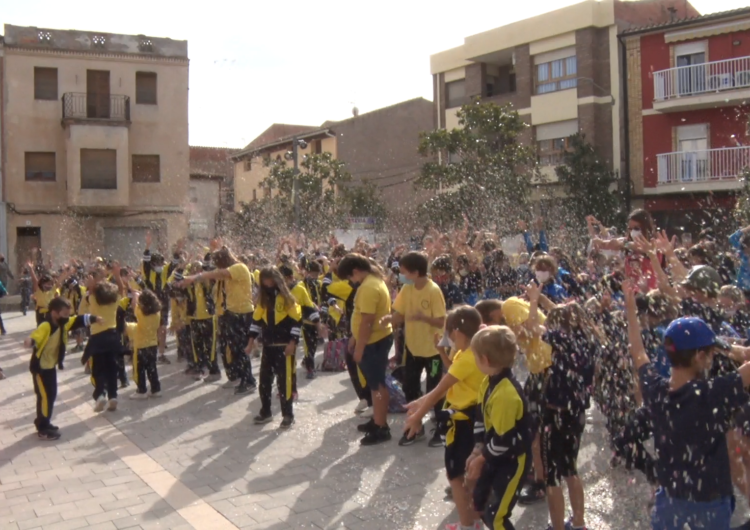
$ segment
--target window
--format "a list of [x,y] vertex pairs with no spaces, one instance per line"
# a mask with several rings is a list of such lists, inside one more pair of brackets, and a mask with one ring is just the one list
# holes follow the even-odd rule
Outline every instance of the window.
[[[542,55],[535,57],[535,76],[536,94],[543,94],[551,92],[573,88],[577,86],[577,61],[574,48]],[[567,54],[572,54],[564,57],[558,57]]]
[[538,160],[540,165],[545,166],[557,166],[562,163],[565,150],[569,147],[569,137],[561,138],[538,141]]
[[563,154],[570,145],[570,136],[578,132],[578,120],[568,120],[536,126],[536,136],[538,152],[538,161],[541,166],[553,166],[560,165],[563,161]]
[[446,90],[446,108],[453,108],[461,106],[465,103],[465,80],[460,80],[454,81],[445,84]]
[[56,154],[53,152],[25,152],[25,180],[30,181],[56,181]]
[[189,199],[191,203],[198,203],[198,191],[196,187],[195,186],[191,186],[189,190]]
[[728,72],[709,76],[705,65],[707,44],[706,40],[676,45],[674,49],[678,95],[689,95],[693,93],[705,92],[707,77],[710,90],[716,90],[730,86],[732,82],[732,74]]
[[160,182],[160,159],[159,155],[132,155],[132,181],[142,183],[155,183]]
[[57,68],[34,67],[34,98],[37,100],[57,100],[58,96],[58,72]]
[[313,143],[313,154],[322,154],[323,150],[322,149],[322,140],[315,140]]
[[157,74],[150,72],[136,72],[136,104],[157,104]]
[[252,169],[252,161],[251,159],[248,159],[244,160],[244,171],[247,172],[251,171]]
[[117,189],[117,170],[116,165],[117,155],[116,150],[110,149],[80,149],[81,167],[81,189]]

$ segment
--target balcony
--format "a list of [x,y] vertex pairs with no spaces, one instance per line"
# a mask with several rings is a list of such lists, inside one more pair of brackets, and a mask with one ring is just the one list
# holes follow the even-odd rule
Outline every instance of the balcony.
[[740,104],[750,97],[750,56],[732,59],[678,67],[660,71],[654,73],[654,111],[667,112],[724,106],[732,106]]
[[651,193],[716,191],[738,189],[742,185],[739,179],[745,169],[750,166],[750,147],[730,147],[695,151],[676,152],[657,155],[658,181],[658,189],[652,189]]
[[62,116],[63,124],[70,123],[94,122],[102,124],[121,125],[130,123],[130,96],[111,94],[81,93],[65,93],[62,98]]

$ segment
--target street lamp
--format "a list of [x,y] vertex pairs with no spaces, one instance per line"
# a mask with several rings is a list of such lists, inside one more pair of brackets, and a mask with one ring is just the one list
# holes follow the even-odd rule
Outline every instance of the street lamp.
[[298,177],[299,171],[298,148],[306,149],[307,143],[305,140],[294,137],[292,141],[292,151],[291,155],[294,167],[293,190],[294,220],[294,225],[296,230],[299,230],[300,226],[300,216],[299,193],[299,181]]

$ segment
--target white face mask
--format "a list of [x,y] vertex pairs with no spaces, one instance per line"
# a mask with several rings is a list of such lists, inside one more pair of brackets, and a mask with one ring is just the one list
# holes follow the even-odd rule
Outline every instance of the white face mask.
[[543,284],[547,282],[550,278],[550,273],[546,271],[536,271],[535,275],[537,280],[540,284]]
[[631,239],[635,240],[637,237],[642,235],[642,234],[641,230],[634,229],[630,231],[630,233]]
[[466,269],[460,269],[459,272],[459,274],[463,277],[467,276],[469,273],[470,272]]
[[158,266],[153,268],[154,272],[158,273],[157,274],[162,272],[164,267]]
[[737,311],[737,310],[733,308],[728,308],[730,309],[725,309],[724,311],[727,316],[732,317],[736,315]]

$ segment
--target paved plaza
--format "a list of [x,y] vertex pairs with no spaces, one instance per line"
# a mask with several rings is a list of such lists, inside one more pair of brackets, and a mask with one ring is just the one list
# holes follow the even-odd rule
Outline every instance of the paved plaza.
[[[174,350],[169,351],[174,364],[160,367],[163,397],[139,402],[127,399],[134,386],[122,391],[117,412],[94,413],[89,380],[79,363],[80,354],[68,353],[65,370],[59,373],[59,394],[53,419],[63,435],[57,443],[37,440],[33,426],[34,394],[28,368],[29,353],[21,344],[33,326],[33,315],[4,314],[10,334],[0,339],[0,364],[8,377],[0,386],[0,530],[137,529],[340,529],[435,530],[457,520],[452,503],[444,499],[443,449],[428,448],[426,441],[405,448],[397,445],[404,416],[391,417],[394,441],[374,447],[360,449],[354,395],[345,373],[323,374],[311,382],[301,377],[295,425],[289,432],[278,432],[278,421],[258,428],[250,419],[260,410],[257,394],[239,399],[218,384],[199,384],[181,373],[185,366],[174,361]],[[609,457],[599,416],[594,415],[588,427],[578,464],[587,490],[587,523],[591,530],[648,529],[646,507],[650,493],[641,476],[608,468]],[[513,519],[517,529],[545,529],[548,520],[545,503],[528,508],[517,507]]]

